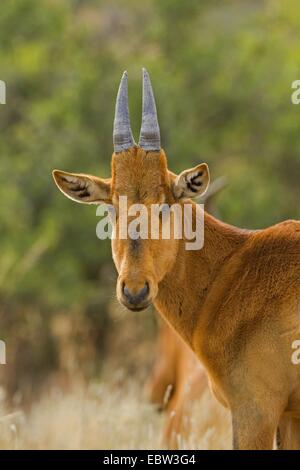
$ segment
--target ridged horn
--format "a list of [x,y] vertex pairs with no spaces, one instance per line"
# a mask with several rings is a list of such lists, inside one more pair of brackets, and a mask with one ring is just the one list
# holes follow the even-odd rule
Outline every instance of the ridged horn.
[[116,101],[115,112],[114,124],[113,131],[113,138],[114,152],[117,153],[130,148],[136,145],[132,133],[130,123],[129,109],[128,102],[128,76],[125,70],[121,79]]
[[161,147],[160,136],[160,131],[158,121],[155,101],[150,79],[149,75],[145,68],[143,68],[143,94],[142,117],[142,121],[139,140],[139,146],[145,150],[150,151],[159,151]]

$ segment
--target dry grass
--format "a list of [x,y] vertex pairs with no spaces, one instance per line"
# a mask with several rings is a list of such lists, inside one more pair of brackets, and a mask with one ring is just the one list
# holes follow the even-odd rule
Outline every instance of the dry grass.
[[[54,389],[47,393],[37,402],[33,404],[30,411],[26,414],[21,411],[9,414],[0,408],[0,449],[140,449],[162,449],[161,438],[164,421],[164,416],[160,414],[143,398],[142,387],[137,379],[117,385],[114,380],[92,385],[86,390],[75,386],[72,392],[66,393]],[[228,412],[218,405],[207,390],[199,402],[193,405],[191,416],[191,432],[187,442],[181,442],[180,447],[186,449],[223,449],[230,448],[231,438]]]

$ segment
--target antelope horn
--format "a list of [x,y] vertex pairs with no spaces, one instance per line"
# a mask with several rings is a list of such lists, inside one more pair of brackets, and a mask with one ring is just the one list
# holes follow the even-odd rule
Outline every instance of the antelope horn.
[[121,79],[116,101],[115,114],[113,132],[113,136],[114,152],[120,152],[136,145],[132,133],[130,123],[129,109],[128,102],[128,76],[125,70]]
[[148,73],[144,67],[143,70],[143,96],[142,117],[142,121],[139,140],[139,146],[145,150],[150,151],[156,151],[160,150],[161,146],[160,139],[160,131],[157,116],[156,106],[152,88],[150,78]]

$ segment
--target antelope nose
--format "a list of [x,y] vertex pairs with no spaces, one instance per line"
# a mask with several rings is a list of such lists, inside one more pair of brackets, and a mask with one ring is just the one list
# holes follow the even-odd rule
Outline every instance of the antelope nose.
[[143,303],[147,298],[149,294],[149,286],[148,282],[146,282],[143,288],[139,291],[136,293],[132,293],[124,283],[123,286],[123,294],[126,299],[126,301],[130,304],[134,306],[137,306]]

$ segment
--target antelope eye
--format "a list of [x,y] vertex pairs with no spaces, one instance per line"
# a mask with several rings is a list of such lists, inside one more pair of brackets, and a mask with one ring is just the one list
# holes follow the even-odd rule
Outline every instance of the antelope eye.
[[170,205],[166,203],[165,202],[162,206],[162,211],[165,212],[169,212],[170,208]]
[[170,206],[166,203],[165,203],[161,205],[160,211],[160,215],[165,215],[169,214],[170,210]]
[[113,205],[109,204],[108,203],[107,208],[108,214],[111,219],[114,220],[117,218],[118,212],[117,210]]

